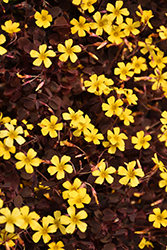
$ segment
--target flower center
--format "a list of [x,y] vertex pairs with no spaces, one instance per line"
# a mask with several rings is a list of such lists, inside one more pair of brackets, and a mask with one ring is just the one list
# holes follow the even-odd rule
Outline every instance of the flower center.
[[104,171],[102,172],[100,173],[102,174],[100,174],[102,178],[106,178],[107,176],[106,172]]
[[157,218],[157,220],[161,221],[162,219],[162,215],[158,215]]
[[41,19],[43,20],[41,21],[46,21],[46,17],[44,16],[43,15]]
[[128,177],[132,178],[136,175],[135,174],[133,170],[127,174],[130,176]]
[[71,48],[67,48],[66,51],[66,52],[69,56],[72,52],[72,49]]
[[12,140],[13,139],[16,138],[17,134],[15,131],[10,131],[9,136]]
[[114,12],[115,16],[121,15],[120,14],[120,10],[118,9],[117,8]]
[[141,138],[143,139],[140,139],[140,144],[143,144],[141,145],[145,144],[146,141],[145,138]]
[[73,223],[77,223],[78,221],[78,219],[75,215],[72,219]]
[[118,35],[120,34],[116,31],[112,34],[116,37],[120,36]]
[[126,69],[122,69],[121,72],[121,74],[126,75],[127,74],[127,70]]
[[64,170],[64,164],[60,163],[59,163],[58,167],[59,171]]
[[138,63],[136,63],[135,66],[135,68],[140,68],[140,64]]
[[5,151],[9,151],[11,149],[6,145],[4,143],[4,149]]
[[48,233],[48,229],[47,228],[43,228],[42,231],[43,236],[44,235]]
[[24,163],[30,163],[31,159],[29,157],[25,157],[24,161],[26,162]]
[[55,128],[55,124],[54,123],[50,123],[49,125],[49,129],[54,130]]
[[88,5],[90,7],[92,4],[89,0],[87,3],[87,7]]
[[46,57],[45,53],[41,53],[40,56],[41,60],[45,60],[46,58]]

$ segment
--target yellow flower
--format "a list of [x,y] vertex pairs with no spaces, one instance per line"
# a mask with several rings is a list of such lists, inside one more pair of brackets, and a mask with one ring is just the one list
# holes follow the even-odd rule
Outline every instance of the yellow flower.
[[20,31],[20,28],[18,28],[20,24],[17,22],[12,23],[12,22],[13,21],[9,20],[7,21],[6,21],[4,25],[1,25],[1,29],[10,34],[16,33]]
[[52,115],[50,118],[50,122],[48,119],[45,118],[41,121],[42,122],[37,124],[42,128],[41,131],[44,136],[46,136],[49,132],[50,137],[52,138],[56,138],[58,135],[56,131],[57,130],[59,131],[63,129],[63,123],[57,123],[58,119],[56,116]]
[[135,74],[139,74],[142,72],[140,71],[145,71],[147,69],[146,60],[145,58],[141,57],[139,57],[135,56],[131,58],[132,62],[131,67],[132,65],[132,69],[133,69]]
[[55,175],[53,174],[57,173],[56,176],[56,177],[59,181],[59,179],[63,179],[65,176],[65,171],[69,173],[72,173],[73,171],[73,169],[71,165],[69,164],[65,164],[71,160],[71,157],[69,156],[64,155],[59,161],[59,157],[55,155],[54,155],[51,160],[51,163],[55,165],[56,166],[49,166],[48,171],[50,175]]
[[80,15],[79,20],[78,22],[74,17],[70,22],[70,24],[71,24],[75,26],[71,28],[71,33],[74,34],[78,32],[78,36],[81,37],[82,37],[86,36],[86,32],[85,31],[89,32],[90,28],[89,23],[86,23],[86,19],[82,16],[81,17]]
[[167,85],[167,72],[163,73],[161,72],[163,71],[157,68],[155,68],[154,70],[155,76],[154,74],[150,74],[149,77],[150,78],[152,78],[148,80],[154,83],[152,86],[152,90],[156,90],[160,88],[162,85],[162,87]]
[[114,115],[120,116],[120,113],[121,115],[123,109],[119,106],[122,106],[123,105],[123,101],[120,99],[119,99],[115,101],[115,97],[113,96],[112,96],[107,99],[108,105],[107,103],[103,103],[102,106],[102,110],[104,111],[108,111],[105,114],[106,116],[111,117]]
[[24,223],[21,226],[22,229],[26,229],[28,226],[29,224],[32,228],[34,224],[35,219],[36,220],[39,220],[40,216],[34,211],[29,213],[29,208],[28,206],[24,206],[20,208],[21,216],[20,218],[23,219]]
[[147,240],[143,237],[141,241],[138,246],[141,250],[142,249],[146,246],[147,247],[152,246],[150,247],[154,248],[153,244],[149,241],[145,241]]
[[126,100],[130,106],[132,104],[137,105],[137,102],[138,98],[134,93],[133,95],[133,90],[131,89],[124,89],[124,93],[126,97]]
[[103,141],[103,143],[102,143],[105,148],[109,148],[108,151],[108,153],[113,154],[115,154],[117,147],[120,151],[124,151],[125,149],[125,143],[126,142],[122,141],[129,138],[123,133],[120,133],[120,128],[118,127],[116,127],[112,130],[114,130],[114,133],[110,130],[107,131],[107,137],[108,141]]
[[78,127],[77,128],[73,133],[74,136],[79,137],[83,131],[84,136],[88,131],[88,134],[90,129],[91,131],[94,127],[94,125],[89,122],[91,121],[88,115],[85,115],[85,119],[83,116],[83,119],[78,123]]
[[88,10],[89,14],[90,13],[94,11],[94,8],[92,4],[94,4],[94,3],[98,1],[96,0],[84,0],[82,1],[81,2],[81,7],[84,11],[87,10]]
[[0,157],[4,156],[3,157],[3,159],[7,160],[10,159],[11,156],[10,153],[14,154],[16,150],[15,146],[9,147],[6,145],[6,138],[3,143],[0,141]]
[[154,158],[151,158],[155,164],[154,168],[152,169],[158,169],[159,167],[159,170],[163,172],[167,171],[162,161],[159,161],[156,153],[154,153]]
[[126,18],[126,23],[122,23],[122,26],[121,26],[124,30],[124,34],[127,36],[129,36],[131,32],[133,35],[136,35],[140,33],[141,32],[137,29],[136,28],[140,26],[140,22],[139,21],[135,22],[134,23],[132,18]]
[[30,148],[27,153],[26,156],[24,153],[20,152],[15,155],[15,158],[20,161],[15,164],[17,169],[20,169],[24,167],[25,165],[25,171],[30,174],[34,172],[34,170],[32,166],[38,167],[40,165],[41,161],[39,158],[35,158],[35,156],[38,154],[31,148]]
[[104,14],[101,18],[101,14],[98,10],[93,16],[93,17],[95,21],[94,23],[90,23],[91,30],[92,29],[96,29],[96,35],[101,36],[103,34],[103,30],[108,33],[110,33],[111,29],[111,21],[109,19],[107,14]]
[[15,130],[15,128],[12,124],[6,123],[3,125],[8,129],[6,130],[1,130],[0,133],[0,138],[2,138],[7,137],[5,141],[5,143],[8,147],[12,147],[14,142],[15,139],[16,141],[19,145],[22,145],[25,141],[25,139],[21,136],[18,134],[23,134],[23,130],[21,126],[18,126]]
[[150,18],[154,17],[154,16],[151,10],[147,10],[149,11],[145,10],[143,11],[141,8],[140,4],[138,7],[140,11],[141,12],[136,11],[136,14],[141,17],[141,22],[145,24],[146,26],[147,24],[149,28],[153,29],[153,27],[150,22],[149,23]]
[[[0,45],[6,42],[6,37],[2,34],[0,34]],[[8,52],[7,51],[7,50],[1,46],[0,47],[0,55],[2,55]]]
[[161,25],[159,30],[158,28],[157,31],[159,34],[159,35],[162,40],[166,40],[167,38],[167,30],[165,26]]
[[76,54],[74,53],[78,53],[81,52],[81,47],[78,45],[74,45],[72,48],[73,42],[73,40],[71,39],[69,39],[65,41],[65,46],[61,44],[58,44],[58,51],[62,53],[63,53],[63,54],[59,56],[59,60],[64,62],[67,61],[67,60],[69,56],[72,63],[76,62],[78,58]]
[[83,112],[80,110],[79,109],[76,113],[72,108],[69,107],[68,109],[69,113],[66,113],[66,112],[62,114],[64,120],[71,120],[70,126],[73,127],[78,127],[78,123],[83,120],[82,118]]
[[76,191],[74,190],[70,192],[70,196],[68,200],[68,202],[70,206],[76,205],[77,208],[83,208],[84,206],[84,204],[82,203],[89,204],[91,200],[90,196],[86,193],[86,189],[84,188],[80,188]]
[[0,113],[0,124],[3,124],[8,123],[12,120],[11,119],[10,117],[3,117],[3,113],[1,111]]
[[46,51],[47,47],[47,45],[45,44],[39,46],[39,52],[35,51],[36,50],[31,50],[30,52],[30,56],[33,58],[37,58],[34,62],[33,60],[33,65],[38,66],[40,66],[42,63],[43,62],[45,67],[48,68],[50,67],[52,63],[50,59],[47,57],[55,57],[56,55],[56,53],[52,50],[50,50]]
[[160,180],[159,183],[159,187],[161,188],[165,187],[165,192],[167,192],[167,172],[162,172],[164,173],[160,173],[160,177],[164,180]]
[[152,37],[149,37],[145,39],[145,42],[139,41],[138,40],[138,44],[140,47],[144,47],[139,51],[143,54],[146,54],[148,51],[151,55],[155,52],[153,51],[157,51],[160,49],[158,48],[154,45],[153,46],[152,42],[153,44]]
[[121,80],[125,80],[125,81],[127,80],[127,76],[132,77],[134,73],[135,72],[129,71],[132,69],[132,65],[131,63],[127,63],[125,66],[124,62],[118,62],[117,64],[119,68],[115,68],[114,70],[114,74],[117,75],[121,75],[119,76]]
[[[105,89],[106,91],[106,79],[104,75],[97,76],[96,74],[92,74],[94,75],[90,76],[90,80],[92,81],[85,80],[87,81],[84,81],[85,88],[86,87],[90,87],[86,90],[91,93],[95,93],[96,95],[100,95],[102,94]],[[114,81],[112,81],[111,86],[113,82]]]
[[162,57],[164,56],[164,52],[159,50],[157,53],[157,56],[154,52],[151,57],[151,55],[148,57],[151,59],[150,63],[149,63],[152,68],[155,68],[157,66],[161,71],[165,66],[166,68],[167,60],[167,55],[166,57]]
[[133,162],[125,163],[127,166],[127,171],[124,167],[120,166],[118,169],[118,175],[126,175],[120,179],[119,182],[123,185],[125,185],[130,181],[129,185],[133,187],[136,187],[139,183],[139,181],[137,177],[135,176],[144,177],[144,173],[142,169],[138,168],[139,169],[134,169],[134,168],[136,165],[136,161],[131,161]]
[[69,215],[70,216],[62,215],[62,223],[66,225],[68,225],[66,229],[66,232],[72,234],[75,230],[76,226],[78,227],[81,232],[85,232],[87,228],[87,224],[86,223],[81,221],[83,219],[87,218],[88,214],[83,210],[79,211],[76,215],[76,211],[75,207],[71,206],[68,209],[67,207],[67,211]]
[[109,35],[107,39],[111,42],[116,44],[117,45],[122,43],[123,42],[122,38],[126,37],[125,36],[124,32],[122,30],[122,25],[116,26],[117,25],[113,25],[112,24],[111,29],[109,33]]
[[75,178],[74,182],[73,183],[72,185],[69,181],[67,181],[62,184],[64,188],[69,189],[64,191],[63,190],[62,197],[63,195],[63,199],[68,199],[70,196],[71,191],[77,191],[80,187],[82,183],[80,180],[81,179]]
[[115,7],[110,3],[107,4],[106,10],[110,12],[113,12],[109,15],[112,21],[113,20],[116,18],[117,25],[118,24],[124,23],[123,22],[123,15],[126,16],[130,15],[129,14],[129,12],[127,8],[125,8],[121,9],[121,8],[123,5],[123,1],[116,1],[115,6]]
[[19,239],[18,238],[17,234],[12,234],[5,231],[5,229],[2,229],[0,233],[0,245],[2,245],[6,246],[6,249],[8,249],[12,248],[15,244],[13,240]]
[[3,2],[8,3],[10,1],[8,0],[3,0]]
[[51,222],[49,217],[47,216],[48,217],[43,217],[42,220],[42,226],[36,221],[35,220],[32,226],[32,228],[34,231],[38,231],[34,234],[33,234],[32,238],[35,243],[37,243],[40,239],[42,236],[44,243],[45,243],[49,242],[51,239],[50,235],[49,234],[49,233],[53,233],[54,231],[55,230],[51,229],[51,226],[48,226]]
[[21,224],[22,226],[24,222],[23,219],[20,218],[20,210],[18,208],[14,208],[11,213],[10,209],[7,207],[5,208],[0,209],[0,213],[4,215],[2,216],[0,216],[0,224],[6,223],[5,226],[5,230],[10,233],[14,233],[15,229],[14,230],[14,225],[19,226],[17,227],[21,227]]
[[38,25],[37,26],[41,27],[43,26],[45,28],[49,27],[51,25],[50,22],[52,22],[52,17],[47,10],[42,10],[41,13],[37,12],[35,13],[34,17],[37,21],[34,22]]
[[64,226],[62,225],[61,216],[62,218],[61,213],[59,210],[55,210],[57,211],[54,211],[54,219],[52,216],[48,216],[50,220],[50,222],[52,225],[50,227],[51,230],[55,232],[59,229],[60,230],[62,234],[66,234],[66,230]]
[[129,126],[131,121],[132,124],[134,121],[134,117],[131,115],[132,111],[130,109],[126,108],[125,109],[121,114],[119,117],[121,121],[122,119],[124,121],[124,125],[127,126]]
[[49,249],[47,250],[64,250],[63,246],[64,248],[64,245],[62,241],[58,241],[57,243],[53,242],[49,244],[48,243]]
[[93,127],[91,131],[87,130],[84,134],[85,137],[83,138],[88,142],[92,142],[96,145],[100,144],[100,140],[103,140],[104,138],[102,134],[100,133],[98,133],[98,129],[94,128]]
[[150,141],[152,139],[151,135],[148,135],[144,136],[144,131],[140,131],[136,133],[136,136],[138,137],[132,136],[132,143],[137,145],[134,146],[135,149],[139,150],[143,147],[145,149],[149,148],[150,144],[147,142]]
[[106,178],[106,180],[110,185],[114,180],[114,179],[111,175],[111,174],[116,172],[116,169],[115,168],[111,166],[106,168],[106,163],[104,162],[104,158],[103,161],[102,159],[98,165],[98,167],[99,169],[92,172],[93,177],[94,176],[98,176],[98,177],[95,181],[95,183],[100,184],[100,185],[103,184],[103,183]]
[[167,214],[167,210],[165,210],[167,209],[163,210],[162,214],[160,208],[154,208],[153,211],[154,214],[150,214],[148,220],[151,222],[153,222],[154,220],[153,227],[158,228],[160,228],[162,224],[163,227],[166,227],[167,225],[167,218],[166,220]]

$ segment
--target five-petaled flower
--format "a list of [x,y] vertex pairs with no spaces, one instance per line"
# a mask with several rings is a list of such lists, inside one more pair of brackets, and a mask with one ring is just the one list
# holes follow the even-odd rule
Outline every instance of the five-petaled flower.
[[161,226],[161,224],[164,228],[165,227],[167,226],[167,212],[166,208],[165,210],[163,210],[162,214],[160,208],[154,208],[153,211],[154,214],[150,214],[148,218],[149,221],[152,222],[153,222],[153,227],[158,228],[162,227]]
[[139,183],[139,181],[137,177],[135,176],[144,177],[144,173],[142,169],[141,168],[135,169],[134,169],[136,165],[136,161],[133,161],[128,163],[124,163],[127,165],[127,169],[123,168],[125,167],[120,166],[118,169],[118,174],[120,175],[124,175],[124,177],[123,177],[118,181],[123,185],[128,185],[126,184],[130,181],[129,185],[133,187],[136,187]]
[[31,50],[30,52],[30,56],[33,58],[37,58],[34,62],[33,60],[33,65],[38,66],[40,66],[42,63],[43,62],[45,67],[48,68],[50,67],[52,63],[50,59],[47,57],[55,57],[56,55],[56,53],[52,50],[50,50],[46,51],[47,47],[47,45],[45,44],[39,46],[39,52],[35,50]]
[[50,219],[48,215],[47,217],[43,217],[42,220],[42,225],[41,225],[36,221],[34,219],[34,223],[31,226],[31,227],[34,231],[38,231],[37,232],[33,234],[32,238],[35,243],[37,243],[40,239],[42,236],[44,243],[50,242],[51,238],[49,234],[50,233],[52,233],[56,231],[48,225],[51,223],[51,217]]
[[57,179],[63,179],[65,176],[65,171],[69,173],[72,173],[73,171],[72,165],[71,164],[67,164],[71,159],[71,157],[69,156],[64,155],[59,161],[59,157],[55,155],[54,155],[51,160],[51,163],[55,165],[54,166],[50,166],[48,167],[48,171],[50,174],[51,175],[55,175],[53,174],[57,173],[56,176]]
[[57,123],[58,119],[56,116],[52,115],[50,118],[50,122],[48,119],[45,118],[41,121],[42,122],[37,124],[42,128],[41,131],[44,136],[46,136],[49,132],[50,137],[52,138],[56,138],[58,136],[57,131],[59,131],[63,129],[63,123]]
[[95,183],[100,184],[100,185],[103,184],[104,180],[106,180],[110,185],[114,180],[114,179],[111,175],[111,174],[116,172],[116,169],[114,167],[110,166],[111,167],[106,167],[106,162],[105,164],[104,159],[102,159],[98,164],[98,169],[93,171],[92,170],[92,175],[94,176],[98,176],[98,177],[95,181]]
[[116,17],[116,22],[119,24],[123,23],[123,15],[126,16],[130,15],[129,14],[129,12],[127,8],[125,8],[121,9],[123,5],[123,1],[116,1],[115,6],[115,7],[110,3],[107,4],[106,10],[113,13],[109,14],[109,18],[112,20],[114,20]]
[[32,166],[38,167],[40,165],[41,161],[40,159],[36,157],[37,153],[38,152],[36,152],[31,148],[30,148],[27,153],[26,156],[24,153],[20,152],[18,152],[15,156],[16,159],[19,160],[16,164],[16,168],[19,169],[23,168],[25,165],[25,171],[30,174],[34,172],[34,170]]
[[72,234],[75,230],[76,226],[78,227],[81,232],[85,232],[87,228],[87,224],[86,223],[81,221],[83,219],[87,218],[88,214],[83,210],[79,211],[76,215],[76,211],[75,207],[71,206],[67,208],[67,211],[69,215],[70,216],[62,215],[62,223],[66,225],[68,225],[66,229],[66,232]]
[[76,191],[74,190],[70,192],[70,196],[68,200],[69,205],[71,206],[76,205],[77,208],[83,208],[84,206],[84,204],[82,203],[89,204],[91,200],[90,196],[86,193],[86,188],[80,188]]
[[52,21],[53,20],[52,17],[47,10],[42,10],[41,13],[37,12],[35,13],[34,18],[36,19],[35,24],[36,22],[37,26],[41,27],[44,26],[42,27],[47,28],[52,24],[50,24]]
[[74,45],[72,48],[73,42],[73,40],[71,39],[69,39],[65,41],[65,46],[61,44],[58,44],[58,51],[62,53],[63,53],[63,54],[59,56],[59,60],[63,61],[63,62],[67,61],[68,57],[69,57],[72,63],[76,62],[78,58],[76,54],[74,53],[78,53],[81,52],[81,47],[78,45]]
[[152,139],[151,135],[148,135],[144,136],[144,131],[140,131],[136,133],[136,137],[134,136],[133,135],[131,139],[133,144],[137,144],[133,147],[138,150],[139,150],[143,147],[145,149],[146,149],[151,145],[147,142],[150,141]]
[[102,110],[104,111],[108,111],[105,114],[106,116],[111,117],[114,115],[120,116],[120,114],[121,114],[123,110],[120,106],[124,105],[123,104],[123,101],[120,99],[119,99],[115,101],[115,97],[113,96],[112,96],[107,99],[108,105],[107,103],[103,103],[102,106]]
[[1,29],[3,30],[11,35],[13,35],[13,33],[16,33],[20,31],[20,28],[18,28],[20,24],[21,23],[15,22],[11,23],[13,22],[11,20],[7,20],[9,21],[6,21],[4,25],[1,25]]
[[5,229],[7,232],[14,233],[15,230],[14,225],[19,226],[17,227],[21,227],[23,225],[24,221],[21,217],[20,211],[16,206],[12,211],[12,213],[8,207],[7,207],[0,209],[0,213],[3,215],[0,215],[0,224],[6,223],[5,225]]
[[78,32],[78,36],[81,37],[82,37],[86,36],[86,32],[85,31],[89,32],[90,28],[89,23],[86,23],[86,19],[82,16],[81,17],[80,15],[79,20],[78,22],[74,17],[70,22],[70,24],[74,25],[75,26],[71,27],[71,33],[74,34]]
[[6,130],[1,130],[0,133],[0,138],[2,138],[7,137],[5,141],[6,146],[10,147],[14,146],[13,145],[15,139],[16,141],[19,145],[22,145],[25,141],[25,139],[21,136],[18,134],[23,134],[23,128],[20,126],[18,126],[15,130],[15,128],[12,124],[6,123],[3,125],[8,129]]
[[113,132],[110,130],[107,131],[107,137],[108,141],[103,141],[103,143],[102,143],[104,147],[108,148],[108,153],[113,154],[115,153],[117,148],[121,151],[124,151],[125,149],[125,144],[124,140],[128,139],[128,138],[124,133],[120,133],[120,128],[118,127],[113,128],[114,132]]
[[131,63],[127,63],[125,66],[124,62],[118,62],[118,64],[117,64],[119,68],[115,68],[114,70],[114,74],[117,75],[121,75],[119,76],[121,80],[125,80],[126,81],[128,76],[131,77],[133,76],[134,72],[130,71],[132,69],[132,65]]
[[49,220],[50,218],[50,222],[52,225],[51,224],[50,229],[54,231],[55,233],[58,229],[60,230],[62,234],[66,234],[66,230],[64,226],[62,225],[61,216],[61,212],[59,210],[55,210],[57,211],[54,211],[54,219],[52,216],[48,216]]

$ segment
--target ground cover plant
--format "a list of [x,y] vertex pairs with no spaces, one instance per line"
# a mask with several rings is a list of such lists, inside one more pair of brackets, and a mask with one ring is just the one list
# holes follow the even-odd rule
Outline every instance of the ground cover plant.
[[62,0],[34,1],[0,0],[0,7],[0,184],[0,249],[14,250],[46,250],[88,250],[165,249],[167,244],[167,137],[167,18],[167,1],[133,0]]

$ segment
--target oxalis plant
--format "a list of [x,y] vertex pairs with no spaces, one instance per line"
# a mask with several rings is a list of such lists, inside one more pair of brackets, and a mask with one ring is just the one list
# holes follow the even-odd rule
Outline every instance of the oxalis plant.
[[0,2],[0,133],[0,249],[13,250],[88,250],[109,250],[166,249],[167,241],[167,205],[166,201],[167,185],[167,96],[167,27],[167,4],[165,0],[158,1],[73,0],[23,1],[5,0]]

